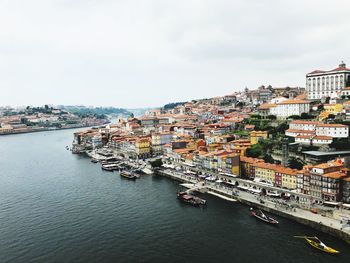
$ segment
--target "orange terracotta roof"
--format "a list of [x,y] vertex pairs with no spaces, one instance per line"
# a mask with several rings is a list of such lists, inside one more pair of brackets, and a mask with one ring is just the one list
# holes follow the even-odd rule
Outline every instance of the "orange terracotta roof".
[[271,104],[265,103],[267,104],[262,104],[257,108],[263,110],[265,109],[269,109],[278,106],[275,104]]
[[278,104],[278,105],[282,105],[295,104],[309,104],[310,102],[311,101],[301,100],[285,100],[287,101],[283,101],[279,103]]
[[296,175],[296,174],[301,171],[299,171],[295,169],[288,168],[286,167],[280,166],[276,168],[276,172],[283,173],[283,174]]
[[255,158],[244,156],[240,156],[240,160],[241,162],[252,163],[264,162],[264,160],[263,159]]
[[312,135],[299,135],[297,136],[296,137],[296,138],[305,139],[310,139],[314,136]]
[[344,128],[349,127],[347,125],[337,124],[319,124],[318,127],[335,127]]
[[328,173],[327,173],[322,176],[325,177],[330,178],[337,179],[347,176],[345,174],[339,171],[334,172]]
[[287,132],[296,133],[311,134],[315,134],[315,131],[305,130],[292,129],[288,129],[288,130],[285,131]]
[[313,166],[315,168],[325,169],[331,167],[342,167],[343,165],[343,164],[337,161],[333,161],[333,162],[324,163]]
[[312,139],[321,140],[332,140],[332,137],[328,136],[316,136]]
[[317,121],[308,121],[298,120],[294,120],[289,123],[291,124],[305,124],[316,125],[321,123]]

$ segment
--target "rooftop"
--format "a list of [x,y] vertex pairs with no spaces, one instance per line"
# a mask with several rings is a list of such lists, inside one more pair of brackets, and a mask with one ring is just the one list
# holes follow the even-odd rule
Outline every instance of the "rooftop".
[[333,155],[331,156],[344,155],[350,155],[350,151],[337,151],[331,152],[315,151],[303,151],[302,153],[309,155],[316,156],[329,156]]

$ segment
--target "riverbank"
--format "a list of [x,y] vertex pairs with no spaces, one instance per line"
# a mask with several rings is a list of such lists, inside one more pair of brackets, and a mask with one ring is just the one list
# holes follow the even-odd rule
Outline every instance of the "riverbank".
[[53,131],[66,130],[75,129],[86,128],[90,128],[101,125],[101,124],[92,125],[90,124],[88,125],[82,125],[66,127],[58,128],[48,128],[40,127],[36,129],[26,130],[13,131],[5,133],[0,133],[0,136],[6,136],[20,134],[34,133],[41,132]]
[[310,211],[299,208],[290,209],[273,199],[260,197],[244,191],[235,190],[238,195],[232,195],[232,189],[225,187],[221,187],[214,183],[206,182],[199,182],[192,177],[170,170],[160,170],[156,172],[161,175],[183,183],[192,183],[194,188],[206,188],[208,194],[212,194],[225,200],[236,200],[245,205],[263,210],[302,224],[325,233],[341,239],[350,244],[350,228],[344,229],[340,220],[330,218],[319,214],[315,214]]

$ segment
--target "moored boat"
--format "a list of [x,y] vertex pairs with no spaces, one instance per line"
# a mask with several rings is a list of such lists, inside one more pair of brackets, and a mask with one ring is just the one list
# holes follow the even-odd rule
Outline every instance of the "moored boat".
[[136,174],[128,171],[124,171],[120,172],[120,175],[125,178],[131,180],[135,180],[139,178],[139,175]]
[[106,171],[113,171],[118,169],[118,165],[116,164],[102,164],[101,168]]
[[177,194],[177,198],[182,201],[186,203],[190,204],[197,207],[204,206],[206,205],[206,200],[200,198],[193,195],[189,194],[186,192],[178,192]]
[[273,218],[266,215],[260,210],[255,210],[251,208],[250,211],[251,209],[251,215],[262,221],[273,225],[277,225],[279,222]]
[[308,244],[317,249],[330,254],[339,254],[340,252],[326,245],[320,240],[315,236],[314,237],[306,236],[294,236],[297,238],[304,238],[307,242]]

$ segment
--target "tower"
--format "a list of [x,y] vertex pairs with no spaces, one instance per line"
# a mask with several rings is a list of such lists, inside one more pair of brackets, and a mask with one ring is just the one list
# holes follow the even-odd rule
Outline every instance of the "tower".
[[288,138],[284,138],[282,142],[282,165],[286,167],[287,167],[289,163],[288,162],[288,158],[289,146],[289,142]]

